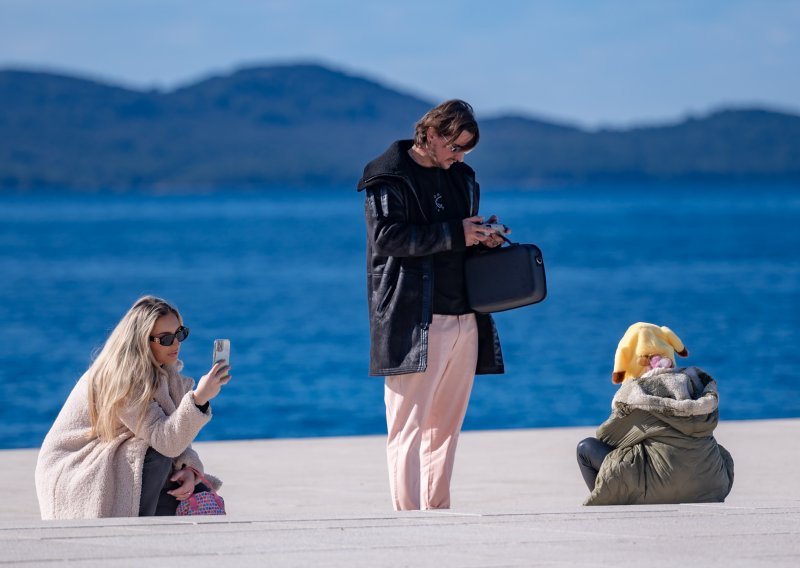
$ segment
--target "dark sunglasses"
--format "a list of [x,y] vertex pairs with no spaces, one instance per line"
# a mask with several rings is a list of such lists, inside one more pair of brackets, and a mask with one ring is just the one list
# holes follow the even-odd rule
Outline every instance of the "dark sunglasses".
[[171,346],[175,340],[182,343],[189,335],[189,328],[181,326],[173,333],[167,334],[160,336],[150,336],[150,341],[155,342],[163,346]]

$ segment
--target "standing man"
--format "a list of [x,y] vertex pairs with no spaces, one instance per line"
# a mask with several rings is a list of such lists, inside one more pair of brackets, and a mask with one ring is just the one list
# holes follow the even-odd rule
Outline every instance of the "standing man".
[[465,286],[464,261],[470,247],[478,245],[493,247],[502,244],[502,238],[482,225],[483,218],[478,216],[479,190],[473,170],[463,162],[465,154],[477,145],[480,133],[471,106],[462,100],[449,100],[431,110],[417,122],[414,140],[395,141],[384,154],[367,164],[358,187],[366,193],[365,211],[368,246],[367,282],[371,340],[370,375],[385,376],[385,401],[388,432],[387,451],[390,485],[395,510],[450,508],[450,486],[457,443],[468,403],[475,374],[504,373],[504,368],[498,335],[491,316],[474,313],[468,305]]

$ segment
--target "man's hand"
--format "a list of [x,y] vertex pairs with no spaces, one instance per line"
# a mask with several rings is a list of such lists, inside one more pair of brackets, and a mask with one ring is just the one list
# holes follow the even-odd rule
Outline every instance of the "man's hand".
[[[483,225],[484,218],[480,216],[474,216],[463,220],[462,224],[464,228],[465,241],[467,246],[474,246],[480,244],[493,248],[502,245],[504,240],[501,236],[494,231],[487,230]],[[492,215],[486,223],[497,223],[498,219],[496,215]]]
[[[490,231],[489,234],[491,241],[492,242],[484,243],[487,247],[493,248],[502,245],[506,240],[495,231]],[[492,215],[486,222],[488,224],[499,224],[499,220],[496,215]],[[511,230],[506,226],[507,231],[503,234],[510,234]]]
[[462,220],[462,224],[464,231],[465,241],[467,246],[474,246],[485,242],[491,240],[489,236],[482,230],[482,225],[484,218],[480,216],[473,216]]

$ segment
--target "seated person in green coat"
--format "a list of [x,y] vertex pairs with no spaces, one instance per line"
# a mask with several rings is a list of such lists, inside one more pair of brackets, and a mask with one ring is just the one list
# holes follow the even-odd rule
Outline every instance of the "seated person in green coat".
[[612,381],[621,385],[612,402],[612,415],[598,429],[596,438],[588,438],[578,443],[577,454],[582,475],[591,493],[584,505],[605,505],[704,502],[723,502],[733,485],[733,461],[730,455],[712,436],[718,421],[718,395],[715,381],[698,367],[675,368],[675,354],[687,356],[688,352],[679,338],[668,328],[640,322],[630,326],[617,348]]

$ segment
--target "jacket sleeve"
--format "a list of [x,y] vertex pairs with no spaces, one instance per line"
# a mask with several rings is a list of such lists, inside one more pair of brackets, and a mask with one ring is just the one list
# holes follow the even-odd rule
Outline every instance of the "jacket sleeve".
[[382,256],[404,257],[425,256],[446,251],[466,250],[466,244],[461,219],[425,225],[412,224],[407,217],[408,199],[416,199],[407,191],[388,183],[379,183],[366,189],[365,215],[367,224],[368,236],[372,241],[375,254]]
[[664,423],[651,413],[637,409],[629,413],[623,413],[616,411],[598,428],[596,438],[616,448],[628,447],[636,445],[649,438],[663,433],[668,428]]
[[179,470],[185,467],[190,467],[195,469],[204,474],[204,468],[199,456],[195,450],[190,445],[188,448],[173,460],[173,466],[175,470]]
[[171,458],[175,458],[183,454],[193,441],[201,429],[211,418],[211,412],[204,413],[198,409],[194,403],[194,399],[190,390],[183,396],[175,411],[171,415],[166,415],[161,407],[155,401],[151,401],[145,413],[144,419],[140,422],[134,408],[130,407],[121,413],[120,418],[124,425],[138,437],[144,440],[159,453]]

